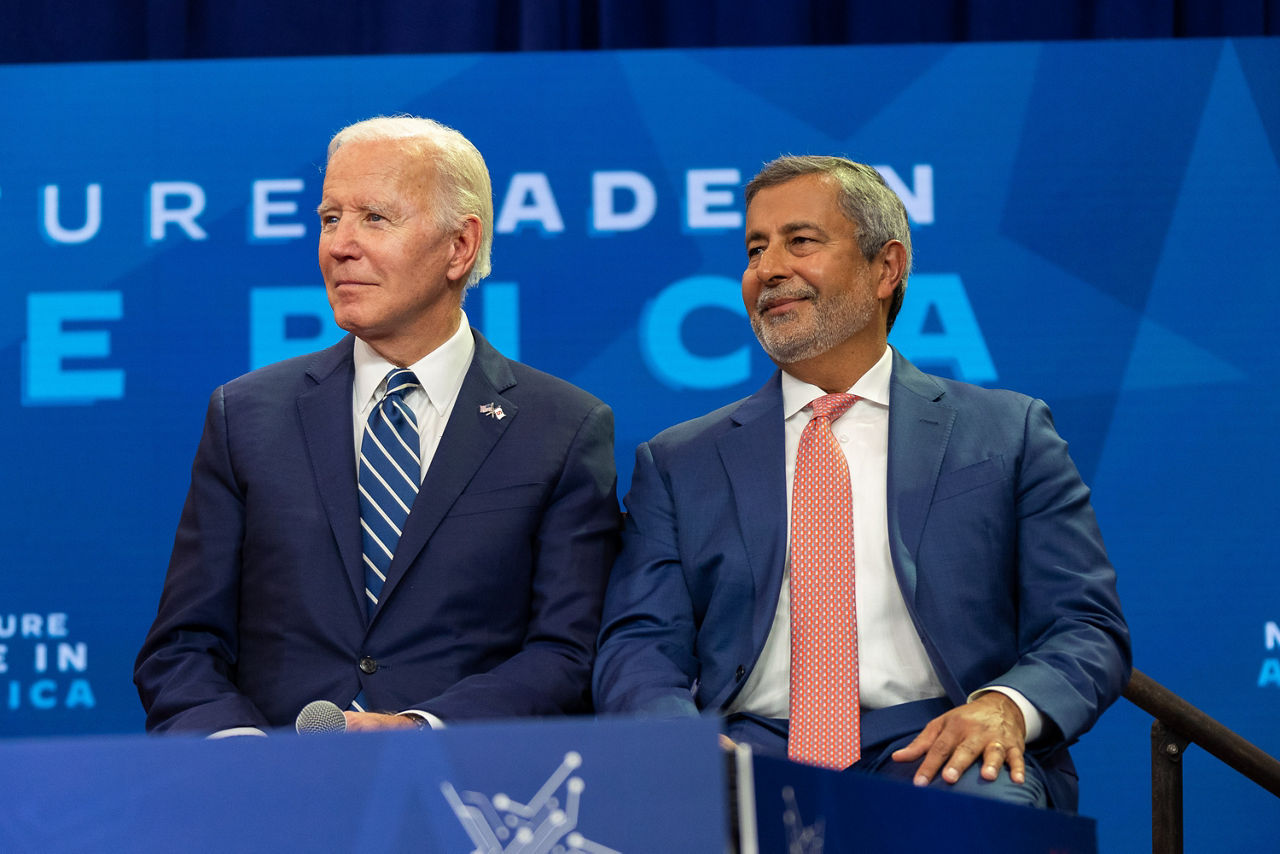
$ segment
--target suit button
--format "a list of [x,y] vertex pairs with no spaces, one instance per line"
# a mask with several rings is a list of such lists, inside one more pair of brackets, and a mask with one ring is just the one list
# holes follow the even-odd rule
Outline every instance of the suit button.
[[371,675],[375,673],[378,669],[378,663],[373,658],[365,656],[361,659],[358,666],[363,673]]
[[744,678],[745,672],[745,668],[742,666],[738,666],[736,670],[735,677],[736,681],[740,681]]

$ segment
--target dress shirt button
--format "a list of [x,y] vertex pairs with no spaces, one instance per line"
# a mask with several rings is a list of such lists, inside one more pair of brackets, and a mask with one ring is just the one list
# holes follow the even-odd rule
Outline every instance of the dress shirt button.
[[371,675],[375,673],[378,669],[378,663],[373,658],[365,656],[359,662],[359,668],[363,673]]
[[740,681],[745,677],[745,668],[741,665],[737,667],[735,674],[735,680]]
[[840,434],[838,437],[838,441],[843,444],[848,442],[849,440],[848,436],[844,434]]

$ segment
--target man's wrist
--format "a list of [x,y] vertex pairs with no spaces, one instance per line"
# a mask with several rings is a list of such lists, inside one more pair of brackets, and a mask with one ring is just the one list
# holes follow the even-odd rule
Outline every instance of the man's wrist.
[[1031,744],[1041,733],[1043,729],[1043,716],[1025,696],[1015,689],[1000,685],[994,685],[974,692],[967,698],[971,702],[987,694],[998,694],[1010,700],[1017,708],[1021,714],[1024,728],[1024,744]]
[[430,727],[427,721],[420,716],[409,713],[400,713],[399,717],[405,718],[414,724],[418,730],[422,730],[429,729]]
[[436,730],[445,728],[445,723],[440,719],[429,712],[416,709],[410,709],[399,713],[400,716],[412,719],[420,730],[430,729]]

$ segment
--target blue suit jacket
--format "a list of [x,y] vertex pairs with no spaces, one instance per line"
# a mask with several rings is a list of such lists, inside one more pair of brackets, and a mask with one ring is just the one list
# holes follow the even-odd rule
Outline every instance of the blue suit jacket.
[[[1044,403],[1012,392],[989,390],[924,374],[895,352],[890,392],[887,483],[889,543],[894,569],[912,619],[951,703],[962,704],[970,692],[991,684],[1007,685],[1023,693],[1047,718],[1046,734],[1035,747],[1053,765],[1069,761],[1060,750],[1088,729],[1122,690],[1131,667],[1128,635],[1115,592],[1115,580],[1084,486]],[[785,567],[787,514],[781,385],[777,373],[756,395],[666,431],[638,449],[621,552],[609,584],[594,686],[597,711],[666,714],[721,710],[734,698],[750,674],[772,625]]]
[[[589,680],[605,580],[616,551],[618,516],[611,411],[605,404],[567,383],[502,357],[477,332],[475,354],[390,566],[382,600],[371,620],[366,616],[352,413],[352,337],[326,350],[262,368],[221,386],[212,396],[155,623],[136,661],[135,678],[151,730],[213,731],[236,726],[289,727],[303,704],[326,698],[345,708],[362,688],[374,710],[422,709],[448,719],[582,712],[589,709]],[[486,403],[499,404],[506,416],[500,420],[479,412]]]

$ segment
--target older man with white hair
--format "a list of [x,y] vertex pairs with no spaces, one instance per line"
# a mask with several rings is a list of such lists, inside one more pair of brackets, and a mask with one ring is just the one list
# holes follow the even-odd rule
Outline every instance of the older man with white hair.
[[157,615],[136,662],[135,677],[150,731],[249,734],[290,725],[309,701],[328,700],[344,710],[348,730],[438,726],[451,720],[574,713],[589,710],[589,683],[605,579],[616,549],[617,517],[612,412],[580,388],[503,357],[466,321],[463,293],[490,272],[493,212],[489,175],[479,151],[461,134],[427,118],[397,117],[360,121],[332,139],[320,205],[319,262],[337,325],[351,333],[331,348],[261,368],[219,387],[212,396]]

